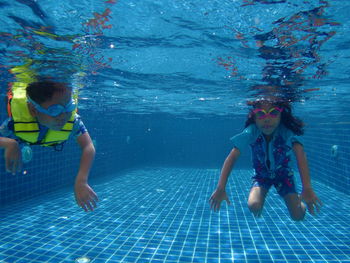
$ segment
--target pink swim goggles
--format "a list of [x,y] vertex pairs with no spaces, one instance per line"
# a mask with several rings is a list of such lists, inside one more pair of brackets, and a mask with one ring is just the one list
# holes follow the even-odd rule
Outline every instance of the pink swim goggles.
[[269,115],[272,118],[276,118],[280,112],[281,113],[283,110],[283,108],[275,107],[273,107],[267,111],[263,110],[265,109],[258,108],[253,110],[253,112],[258,119],[266,119]]

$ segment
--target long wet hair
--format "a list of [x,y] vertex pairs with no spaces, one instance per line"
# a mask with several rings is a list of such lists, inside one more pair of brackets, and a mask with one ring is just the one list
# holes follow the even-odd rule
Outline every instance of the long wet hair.
[[291,130],[294,134],[299,135],[303,135],[304,133],[304,128],[303,130],[304,125],[303,121],[296,117],[292,115],[292,108],[289,102],[281,100],[275,100],[261,99],[259,100],[253,101],[249,101],[247,104],[253,108],[248,112],[248,117],[245,123],[245,128],[254,123],[255,123],[255,115],[253,111],[255,109],[259,107],[261,107],[262,104],[267,103],[280,108],[283,108],[283,111],[281,113],[281,123],[287,128]]

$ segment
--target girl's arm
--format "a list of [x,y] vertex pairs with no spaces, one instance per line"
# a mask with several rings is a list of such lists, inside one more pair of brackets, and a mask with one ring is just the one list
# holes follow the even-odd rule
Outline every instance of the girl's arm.
[[302,190],[301,197],[306,203],[309,211],[312,215],[316,214],[314,212],[314,205],[316,208],[318,212],[322,203],[316,195],[312,189],[310,176],[308,164],[305,152],[304,151],[303,146],[299,143],[294,143],[293,146],[293,150],[295,154],[302,184]]
[[227,157],[223,165],[221,172],[220,178],[216,189],[212,195],[209,200],[211,208],[215,211],[219,211],[221,203],[224,199],[229,204],[231,203],[230,202],[226,193],[225,189],[227,182],[229,176],[235,163],[238,158],[240,154],[240,152],[238,148],[234,148]]
[[238,148],[233,148],[232,150],[225,160],[221,171],[221,175],[217,186],[217,189],[221,189],[225,190],[228,178],[231,172],[234,165],[240,154],[240,152]]
[[93,162],[95,154],[95,149],[93,145],[92,141],[87,131],[83,134],[77,137],[77,141],[81,148],[82,152],[78,174],[75,181],[75,195],[78,205],[82,207],[86,211],[93,210],[96,206],[97,196],[93,190],[92,190],[88,184],[88,178],[89,172]]

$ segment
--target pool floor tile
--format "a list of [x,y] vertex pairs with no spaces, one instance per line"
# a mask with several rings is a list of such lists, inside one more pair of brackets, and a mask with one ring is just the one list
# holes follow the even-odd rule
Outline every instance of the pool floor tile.
[[158,167],[149,167],[144,169],[130,170],[89,182],[99,196],[98,208],[93,212],[86,213],[79,209],[75,203],[71,188],[62,189],[25,202],[16,203],[0,208],[1,217],[0,228],[0,262],[12,263],[31,262],[71,262],[80,257],[85,256],[91,259],[91,263],[104,262],[241,262],[350,262],[349,250],[350,238],[350,202],[344,202],[339,206],[340,200],[350,200],[348,196],[316,181],[313,182],[314,189],[324,204],[320,214],[314,217],[308,214],[303,222],[295,222],[290,219],[284,203],[275,190],[271,189],[265,203],[262,218],[254,218],[247,207],[247,198],[251,184],[252,170],[236,170],[230,175],[227,191],[232,204],[223,203],[219,213],[210,211],[208,200],[215,188],[220,173],[219,169],[201,169]]

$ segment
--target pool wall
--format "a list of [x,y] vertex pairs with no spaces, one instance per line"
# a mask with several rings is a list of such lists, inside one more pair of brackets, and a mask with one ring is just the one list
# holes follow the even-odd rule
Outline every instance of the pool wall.
[[[92,138],[96,141],[97,155],[89,177],[94,178],[115,174],[121,170],[147,166],[160,166],[214,168],[220,169],[225,158],[231,148],[229,138],[242,130],[245,117],[232,118],[215,116],[180,118],[167,114],[132,115],[132,114],[106,112],[101,120],[101,113],[95,115],[90,111],[81,110],[80,112]],[[69,185],[73,187],[74,179],[78,170],[80,158],[80,149],[76,143],[69,141],[62,152],[56,152],[49,148],[35,146],[33,160],[25,165],[21,173],[14,175],[5,172],[4,158],[0,158],[0,205],[5,205],[15,201],[24,200]],[[308,156],[312,179],[324,182],[328,186],[348,194],[350,193],[350,165],[346,160],[350,160],[350,124],[346,122],[318,123],[308,122],[304,138],[306,151]],[[242,155],[235,168],[250,168],[250,157],[247,153]],[[338,144],[338,153],[336,157],[332,156],[331,147]],[[1,119],[5,119],[6,115],[2,112]]]
[[[306,126],[306,132],[304,137],[305,145],[305,150],[308,157],[310,170],[312,178],[324,183],[325,185],[350,195],[350,162],[349,164],[350,156],[350,122],[339,121],[338,123],[335,119],[321,120],[317,120],[315,119]],[[336,153],[333,148],[338,148]]]

